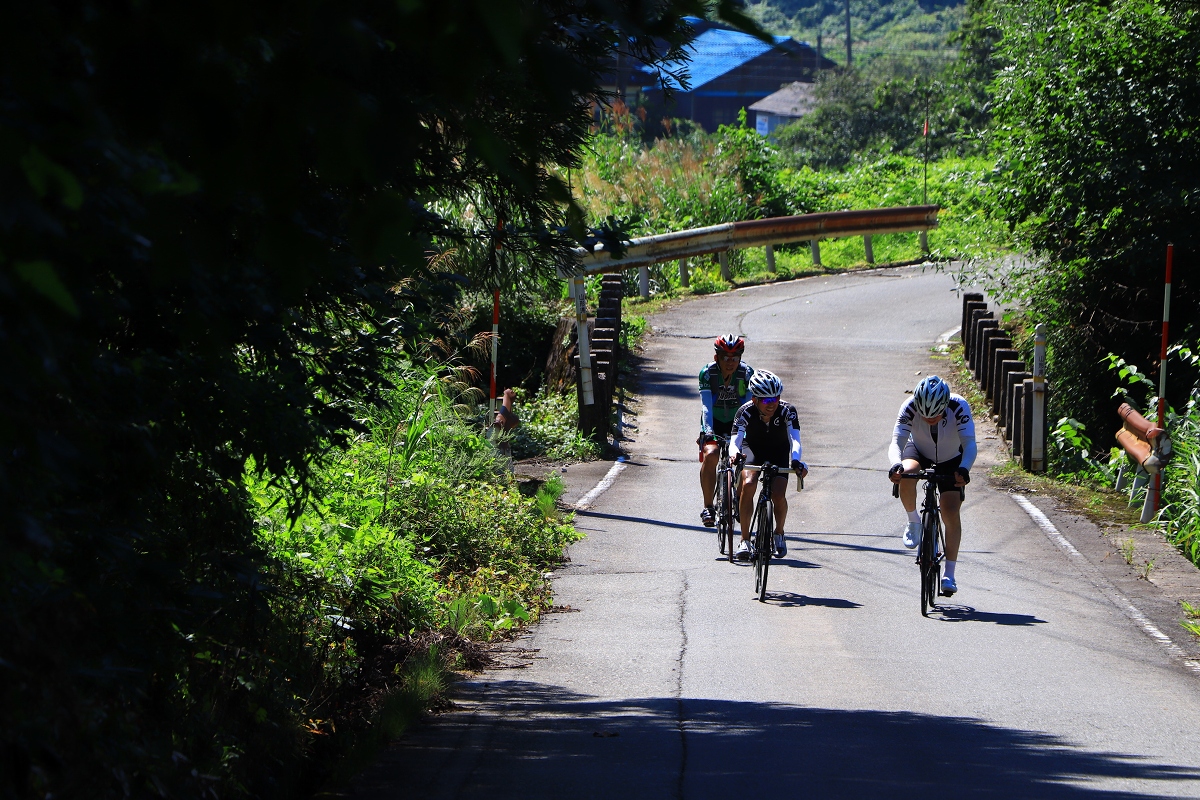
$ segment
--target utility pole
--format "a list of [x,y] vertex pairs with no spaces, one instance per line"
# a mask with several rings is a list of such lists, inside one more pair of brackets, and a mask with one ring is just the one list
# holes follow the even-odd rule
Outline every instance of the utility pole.
[[846,36],[846,68],[849,69],[852,67],[852,38],[850,8],[850,0],[845,0],[845,14]]

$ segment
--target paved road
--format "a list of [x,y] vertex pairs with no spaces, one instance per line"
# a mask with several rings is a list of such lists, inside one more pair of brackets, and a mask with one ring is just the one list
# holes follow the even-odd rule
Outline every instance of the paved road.
[[[576,522],[588,533],[556,580],[557,601],[573,611],[551,615],[521,644],[537,651],[519,668],[489,672],[463,686],[460,708],[396,745],[355,784],[358,798],[749,797],[1200,797],[1200,680],[1129,620],[1006,494],[989,488],[982,468],[967,493],[958,596],[934,619],[919,616],[917,568],[898,540],[904,518],[884,476],[886,443],[904,391],[937,367],[931,344],[957,324],[960,306],[947,276],[906,269],[825,277],[747,290],[687,303],[652,320],[659,333],[649,340],[643,408],[629,466]],[[711,338],[728,330],[746,335],[748,362],[777,372],[800,410],[805,456],[813,470],[787,521],[789,555],[771,568],[770,603],[755,602],[751,571],[718,559],[714,534],[698,525],[699,495],[695,454],[696,372],[711,353]]]

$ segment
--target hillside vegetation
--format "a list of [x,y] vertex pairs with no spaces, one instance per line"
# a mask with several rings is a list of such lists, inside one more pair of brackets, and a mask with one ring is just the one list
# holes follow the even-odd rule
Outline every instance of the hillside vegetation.
[[[926,3],[915,0],[851,0],[850,9],[854,63],[859,68],[875,66],[898,72],[920,71],[931,66],[943,66],[954,59],[954,50],[947,41],[962,26],[967,14],[966,0]],[[772,33],[788,35],[816,46],[818,34],[822,34],[823,54],[842,65],[845,60],[845,4],[839,0],[752,0],[747,5],[747,12]]]

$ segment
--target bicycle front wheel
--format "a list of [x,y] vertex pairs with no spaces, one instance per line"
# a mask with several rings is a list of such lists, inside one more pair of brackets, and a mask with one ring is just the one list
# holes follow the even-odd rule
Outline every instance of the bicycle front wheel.
[[769,566],[774,547],[773,536],[774,531],[773,510],[773,505],[769,501],[763,508],[756,534],[756,555],[757,561],[756,588],[760,602],[765,602],[766,598]]
[[938,565],[936,559],[936,548],[940,532],[940,525],[936,515],[928,514],[923,515],[922,534],[919,553],[919,561],[921,576],[921,612],[923,616],[927,616],[929,610],[934,608],[937,590],[938,572]]

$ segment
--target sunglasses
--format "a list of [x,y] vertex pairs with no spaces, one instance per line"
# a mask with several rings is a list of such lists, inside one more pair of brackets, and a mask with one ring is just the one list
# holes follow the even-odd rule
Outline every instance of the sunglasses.
[[779,397],[760,397],[759,400],[761,404],[765,405],[769,405],[777,403],[779,401]]
[[740,354],[730,354],[726,353],[718,355],[720,358],[728,360],[740,360],[741,356]]

